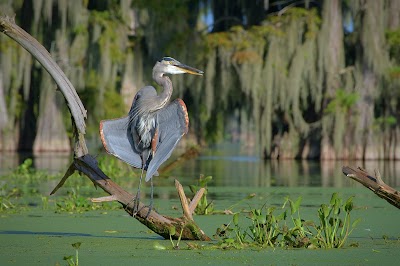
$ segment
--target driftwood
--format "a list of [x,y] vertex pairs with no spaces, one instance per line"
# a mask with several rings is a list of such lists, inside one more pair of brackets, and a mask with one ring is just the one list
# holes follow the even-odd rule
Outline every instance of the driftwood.
[[378,170],[375,170],[375,177],[372,176],[363,169],[361,168],[354,169],[345,165],[342,169],[342,172],[348,177],[360,183],[372,191],[378,196],[384,199],[389,203],[395,207],[400,208],[400,192],[391,187],[384,183]]
[[[0,16],[0,31],[14,40],[18,43],[34,56],[49,73],[55,81],[65,98],[72,117],[72,121],[74,132],[74,152],[75,158],[64,176],[57,186],[50,194],[54,194],[65,182],[67,178],[76,171],[83,173],[97,186],[103,189],[109,196],[93,199],[92,202],[117,201],[122,204],[124,210],[150,229],[165,238],[170,238],[170,232],[176,231],[172,238],[177,239],[181,236],[182,239],[193,240],[211,240],[197,225],[194,221],[192,215],[197,204],[204,192],[204,189],[199,190],[189,205],[182,187],[176,179],[175,184],[180,198],[183,211],[183,217],[177,218],[164,216],[156,212],[153,208],[148,215],[148,207],[139,202],[139,211],[135,213],[133,209],[134,205],[132,200],[135,196],[126,191],[111,180],[98,166],[97,162],[88,152],[84,136],[86,124],[85,125],[86,111],[75,89],[69,80],[44,47],[35,39],[14,23],[12,18]],[[170,230],[171,227],[175,227],[175,230]]]

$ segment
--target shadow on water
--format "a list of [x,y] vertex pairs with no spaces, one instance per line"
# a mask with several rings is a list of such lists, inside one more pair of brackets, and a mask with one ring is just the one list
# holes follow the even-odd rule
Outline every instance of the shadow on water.
[[143,239],[147,239],[160,240],[164,239],[160,236],[148,236],[144,237],[140,236],[134,236],[130,235],[126,236],[106,235],[95,235],[86,233],[82,233],[60,232],[47,232],[43,231],[39,232],[20,230],[7,230],[5,231],[0,231],[0,235],[31,235],[40,236],[61,237],[96,237],[101,238],[122,239],[137,239],[135,240]]

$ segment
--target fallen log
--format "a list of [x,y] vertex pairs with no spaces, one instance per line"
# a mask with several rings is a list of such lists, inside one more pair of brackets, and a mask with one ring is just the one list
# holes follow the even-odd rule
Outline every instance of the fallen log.
[[[98,166],[96,159],[89,154],[84,137],[86,125],[85,123],[86,111],[74,87],[61,69],[51,57],[47,50],[35,39],[21,28],[14,23],[14,20],[6,16],[0,16],[0,31],[17,42],[29,52],[42,65],[55,81],[66,100],[71,116],[74,133],[74,159],[64,176],[51,193],[54,194],[76,170],[84,174],[97,186],[103,189],[109,196],[92,199],[92,202],[117,201],[123,205],[125,211],[154,232],[166,238],[170,238],[170,232],[175,232],[171,237],[175,239],[179,238],[189,240],[211,240],[198,226],[194,221],[192,215],[197,204],[204,192],[204,188],[199,190],[193,200],[189,204],[182,187],[176,179],[175,184],[180,198],[183,211],[183,216],[179,218],[164,216],[158,213],[153,209],[148,213],[149,208],[142,203],[139,203],[139,211],[133,212],[133,200],[135,196],[126,191],[108,177]],[[175,230],[170,229],[175,226]]]
[[375,193],[379,197],[384,199],[390,204],[400,209],[400,192],[384,183],[378,170],[375,170],[375,178],[363,169],[359,167],[355,169],[348,166],[344,166],[341,171],[348,177],[360,183]]

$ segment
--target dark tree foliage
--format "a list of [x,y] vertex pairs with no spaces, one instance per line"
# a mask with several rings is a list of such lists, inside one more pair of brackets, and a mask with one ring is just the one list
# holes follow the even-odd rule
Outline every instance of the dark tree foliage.
[[[151,71],[155,61],[166,55],[204,70],[205,75],[202,81],[186,76],[174,77],[174,96],[183,98],[188,105],[191,121],[192,141],[207,143],[222,141],[237,141],[267,158],[356,158],[360,159],[377,158],[395,159],[400,157],[398,123],[400,116],[399,106],[400,4],[395,0],[370,1],[362,0],[351,1],[241,0],[162,0],[52,1],[21,0],[0,2],[1,14],[14,15],[17,23],[34,36],[49,50],[74,84],[88,111],[88,134],[97,139],[97,127],[100,120],[125,115],[136,91],[144,85],[152,84]],[[0,36],[0,150],[32,149],[36,151],[69,149],[70,127],[63,104],[46,72],[20,48],[4,36]]]

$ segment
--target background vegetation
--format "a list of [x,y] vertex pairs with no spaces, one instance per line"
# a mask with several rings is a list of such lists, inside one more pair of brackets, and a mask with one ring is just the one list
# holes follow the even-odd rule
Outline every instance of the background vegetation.
[[[400,159],[399,129],[400,73],[400,2],[396,0],[382,0],[276,1],[148,0],[108,0],[104,1],[86,0],[20,0],[14,1],[0,0],[0,13],[14,16],[17,23],[41,42],[52,54],[74,84],[88,111],[89,138],[98,144],[97,129],[100,120],[125,115],[136,91],[146,84],[152,84],[151,69],[157,59],[167,55],[206,71],[203,79],[186,76],[174,77],[175,97],[181,97],[187,103],[190,115],[192,140],[201,143],[211,143],[226,140],[238,142],[256,150],[263,158],[311,158],[332,159],[347,158],[370,159],[377,158]],[[70,120],[63,101],[50,77],[31,56],[5,35],[0,36],[0,150],[70,150]]]

